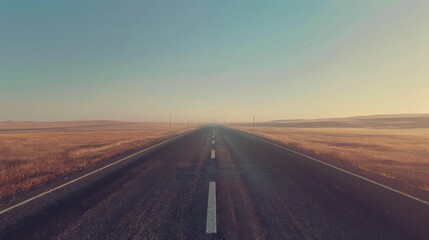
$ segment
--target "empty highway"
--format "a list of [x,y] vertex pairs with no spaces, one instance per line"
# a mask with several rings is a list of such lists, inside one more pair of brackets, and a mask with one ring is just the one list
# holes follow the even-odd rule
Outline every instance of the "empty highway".
[[0,239],[420,239],[424,239],[429,232],[426,228],[429,222],[429,206],[427,202],[370,180],[319,162],[315,159],[219,125],[200,128],[136,153],[129,153],[83,172],[57,180],[38,190],[3,203],[0,208]]

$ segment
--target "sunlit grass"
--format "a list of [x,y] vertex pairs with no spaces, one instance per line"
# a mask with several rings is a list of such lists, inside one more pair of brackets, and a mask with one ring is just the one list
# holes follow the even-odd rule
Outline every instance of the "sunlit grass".
[[429,191],[429,129],[381,129],[359,128],[299,128],[277,127],[264,127],[258,126],[253,132],[251,126],[234,126],[237,128],[255,134],[273,141],[290,147],[302,152],[308,153],[321,159],[342,166],[351,166],[372,173],[380,175],[385,177],[425,191]]
[[178,134],[189,129],[187,124],[173,124],[171,132],[169,124],[155,123],[80,122],[74,123],[40,123],[0,124],[0,198],[18,191],[27,189],[35,185],[43,183],[57,176],[84,168],[102,160],[110,158],[127,150],[144,147],[162,138]]

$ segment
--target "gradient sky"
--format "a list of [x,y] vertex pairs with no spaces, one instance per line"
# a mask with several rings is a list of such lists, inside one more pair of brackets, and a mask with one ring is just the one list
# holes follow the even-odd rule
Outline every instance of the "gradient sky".
[[0,120],[25,120],[50,121],[103,119],[143,121],[167,121],[170,115],[177,121],[250,121],[254,114],[258,120],[297,118],[317,118],[390,113],[429,113],[429,0],[382,0],[288,1],[218,0],[170,1],[154,0],[148,1],[126,0],[122,1],[104,0],[2,0],[0,4]]

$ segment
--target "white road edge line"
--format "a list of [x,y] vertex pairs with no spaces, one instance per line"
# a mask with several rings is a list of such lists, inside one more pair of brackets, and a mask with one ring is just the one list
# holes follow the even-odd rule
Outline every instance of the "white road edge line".
[[211,159],[215,159],[215,151],[213,148],[211,151],[211,156],[210,157]]
[[121,159],[109,164],[105,166],[88,173],[70,181],[56,187],[52,189],[46,191],[28,199],[0,211],[0,215],[9,212],[9,211],[18,207],[26,204],[32,201],[48,194],[65,187],[71,184],[87,177],[105,169],[124,161],[141,153],[145,152],[158,146],[174,140],[181,137],[186,135],[192,132],[193,131],[189,131],[189,132],[184,133],[175,137],[168,139],[162,142],[156,144],[145,149],[139,151]]
[[419,202],[423,204],[429,205],[429,202],[427,201],[411,195],[400,191],[385,185],[372,180],[354,173],[348,171],[330,164],[312,157],[304,154],[285,147],[279,145],[265,140],[258,137],[252,136],[246,133],[240,132],[238,132],[245,136],[270,144],[283,149],[289,151],[307,158],[329,167],[333,168],[342,172],[348,174],[366,181],[381,187],[399,194]]
[[216,183],[212,181],[209,182],[208,201],[207,209],[206,228],[206,234],[216,233],[217,232],[216,221]]

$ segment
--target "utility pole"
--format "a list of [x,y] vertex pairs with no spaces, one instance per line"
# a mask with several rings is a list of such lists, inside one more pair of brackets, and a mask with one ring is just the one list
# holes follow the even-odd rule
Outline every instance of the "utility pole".
[[253,131],[255,131],[255,116],[253,116]]
[[170,114],[170,117],[169,126],[171,132],[171,116]]

